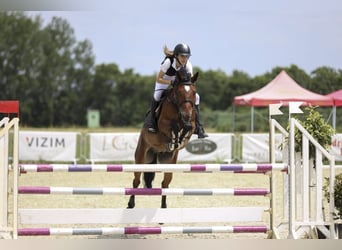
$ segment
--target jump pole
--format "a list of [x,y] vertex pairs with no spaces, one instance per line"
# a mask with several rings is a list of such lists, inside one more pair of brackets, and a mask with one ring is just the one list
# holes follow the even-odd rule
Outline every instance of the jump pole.
[[174,226],[176,227],[121,227],[91,228],[23,228],[18,230],[18,236],[35,236],[68,235],[117,235],[140,234],[180,234],[203,233],[209,233],[207,234],[216,233],[266,233],[268,229],[266,226],[223,226],[201,227],[180,227]]
[[65,194],[74,195],[151,195],[178,195],[189,196],[199,195],[203,196],[218,195],[245,196],[265,196],[269,194],[268,190],[264,188],[224,188],[202,189],[194,189],[172,188],[110,188],[112,187],[104,188],[88,188],[66,187],[35,187],[26,186],[18,188],[18,194],[60,194],[67,195]]
[[287,164],[279,163],[254,164],[250,163],[248,164],[20,164],[20,173],[37,172],[202,172],[206,173],[213,172],[222,172],[245,173],[266,173],[272,171],[287,171]]

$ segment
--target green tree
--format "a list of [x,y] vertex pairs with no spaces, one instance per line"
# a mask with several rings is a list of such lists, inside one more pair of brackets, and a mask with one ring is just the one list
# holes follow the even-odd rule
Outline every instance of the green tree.
[[0,35],[0,84],[1,90],[0,99],[16,99],[20,101],[21,117],[22,124],[33,126],[53,126],[74,123],[84,123],[85,111],[82,99],[83,86],[87,81],[91,81],[92,69],[94,62],[91,45],[88,40],[77,43],[73,31],[68,22],[60,18],[54,18],[46,27],[42,27],[41,17],[30,18],[19,12],[0,12],[0,27],[2,31]]
[[341,88],[342,84],[342,71],[340,70],[336,70],[330,67],[320,67],[311,72],[311,76],[312,74],[312,79],[310,87],[310,89],[314,89],[316,93],[323,94],[328,94],[337,90]]
[[0,99],[16,99],[20,101],[21,117],[24,124],[37,117],[33,109],[35,99],[39,98],[36,91],[39,87],[39,83],[37,77],[41,74],[40,69],[44,63],[43,58],[45,57],[43,52],[42,45],[44,34],[41,30],[41,21],[38,17],[34,19],[26,17],[23,13],[17,12],[0,12],[0,62]]
[[94,68],[94,57],[92,51],[92,46],[89,41],[86,40],[78,43],[73,49],[73,66],[70,71],[70,79],[64,86],[64,88],[59,88],[58,104],[59,108],[55,111],[55,124],[59,125],[86,125],[86,118],[87,110],[89,107],[87,101],[88,98],[85,91],[88,86],[93,84]]
[[113,115],[113,110],[119,106],[119,99],[115,98],[114,94],[114,90],[117,86],[117,83],[120,78],[121,73],[119,69],[118,65],[114,64],[100,64],[95,67],[95,73],[93,82],[85,87],[84,92],[86,98],[86,103],[88,108],[100,110],[101,120],[101,125],[111,125],[111,118]]

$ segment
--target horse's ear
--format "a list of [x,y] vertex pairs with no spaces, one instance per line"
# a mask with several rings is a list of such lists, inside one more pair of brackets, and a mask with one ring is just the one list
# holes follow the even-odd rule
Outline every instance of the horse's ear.
[[196,82],[199,74],[199,72],[196,72],[194,76],[191,77],[191,82],[194,83]]

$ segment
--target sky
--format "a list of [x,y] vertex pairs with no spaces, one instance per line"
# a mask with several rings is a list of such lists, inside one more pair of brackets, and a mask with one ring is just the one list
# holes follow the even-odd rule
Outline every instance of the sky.
[[[229,74],[236,70],[244,71],[252,77],[269,72],[275,67],[288,67],[293,63],[310,74],[315,68],[326,66],[342,70],[342,0],[241,0],[237,1],[227,0],[164,0],[123,0],[119,1],[101,0],[94,1],[88,0],[82,0],[79,5],[35,8],[25,7],[29,15],[40,15],[47,24],[54,15],[66,19],[74,30],[78,41],[87,39],[92,43],[96,64],[106,63],[116,63],[121,70],[132,69],[137,73],[144,75],[151,75],[159,71],[159,67],[163,57],[163,46],[167,45],[172,50],[177,43],[186,43],[190,46],[192,54],[190,59],[193,65],[205,70],[221,70]],[[75,3],[79,0],[68,0]]]

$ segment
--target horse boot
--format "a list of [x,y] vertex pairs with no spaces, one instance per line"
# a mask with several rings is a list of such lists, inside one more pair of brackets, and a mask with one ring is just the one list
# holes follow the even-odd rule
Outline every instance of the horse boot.
[[201,139],[209,136],[205,133],[205,132],[200,122],[199,105],[195,105],[196,111],[197,113],[195,119],[196,127],[194,133],[195,134],[197,134],[199,139]]
[[150,123],[150,125],[148,129],[149,132],[156,133],[157,131],[157,127],[156,114],[156,110],[159,104],[159,101],[155,101],[155,99],[153,98],[151,103],[150,114],[151,118]]

